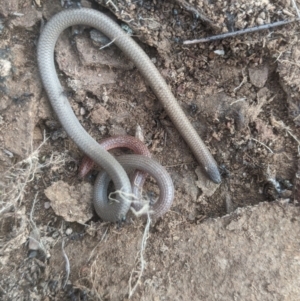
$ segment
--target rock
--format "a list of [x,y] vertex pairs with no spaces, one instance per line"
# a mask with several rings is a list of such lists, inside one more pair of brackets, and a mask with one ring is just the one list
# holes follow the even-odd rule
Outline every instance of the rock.
[[73,230],[71,228],[67,228],[65,232],[67,234],[65,235],[69,235],[68,236],[72,234]]
[[45,189],[45,193],[46,197],[50,200],[52,208],[56,214],[63,217],[65,221],[72,222],[76,222],[84,224],[93,217],[92,202],[92,185],[88,183],[81,183],[76,186],[72,186],[62,181],[54,182],[49,188]]
[[202,197],[204,195],[209,197],[213,195],[218,187],[219,187],[219,184],[216,184],[209,180],[200,167],[201,166],[197,166],[195,173],[197,174],[198,178],[198,179],[196,182],[197,187],[201,189],[203,193]]
[[268,73],[269,71],[267,66],[262,66],[259,68],[249,68],[249,75],[251,83],[255,86],[259,88],[265,87],[264,86],[268,78]]
[[45,209],[49,209],[51,207],[50,202],[46,202],[45,201],[44,206]]
[[106,122],[110,117],[110,113],[100,104],[96,104],[91,114],[91,121],[95,124],[99,124],[101,125],[106,123]]
[[59,236],[60,235],[58,231],[54,231],[52,234],[52,238],[55,239],[57,239]]
[[30,250],[28,256],[28,258],[32,259],[30,258],[35,258],[38,254],[37,250]]
[[11,67],[11,62],[9,60],[1,59],[0,60],[0,78],[2,78],[7,77],[10,73],[11,69],[12,65]]
[[80,115],[82,115],[82,116],[86,114],[86,112],[85,108],[81,107],[80,110]]

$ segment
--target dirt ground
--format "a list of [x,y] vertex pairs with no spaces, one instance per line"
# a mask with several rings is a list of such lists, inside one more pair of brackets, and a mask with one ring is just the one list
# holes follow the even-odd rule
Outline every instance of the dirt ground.
[[[37,67],[36,46],[43,24],[62,9],[61,1],[39,0],[5,0],[0,3],[0,269],[0,300],[282,300],[300,300],[300,219],[299,215],[300,185],[299,180],[300,114],[300,47],[298,22],[253,33],[207,43],[184,45],[186,41],[284,20],[296,20],[299,1],[263,1],[155,0],[81,1],[82,6],[100,10],[118,22],[142,47],[166,80],[179,103],[218,163],[222,174],[222,184],[216,185],[206,179],[190,151],[137,69],[114,45],[100,49],[110,41],[90,28],[75,27],[65,31],[60,37],[55,50],[57,72],[74,111],[83,126],[97,141],[112,135],[135,135],[137,124],[141,127],[145,141],[155,159],[168,169],[175,186],[175,199],[170,211],[157,221],[151,222],[148,236],[146,220],[129,216],[122,226],[100,221],[92,208],[92,191],[96,170],[83,180],[77,179],[78,168],[83,155],[62,129],[50,105],[41,83]],[[156,184],[150,180],[144,189],[157,192]]]

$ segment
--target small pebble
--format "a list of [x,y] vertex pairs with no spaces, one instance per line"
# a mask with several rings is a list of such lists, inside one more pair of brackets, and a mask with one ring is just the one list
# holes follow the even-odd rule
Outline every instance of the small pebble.
[[37,255],[37,250],[30,250],[28,256],[28,258],[35,258]]
[[266,19],[266,16],[265,12],[261,12],[259,15],[262,19]]
[[46,202],[45,201],[44,206],[45,209],[49,209],[51,207],[50,202]]
[[259,88],[265,87],[264,86],[268,78],[269,70],[267,66],[261,66],[258,68],[249,68],[249,74],[250,82],[255,86]]
[[2,78],[7,77],[10,73],[12,66],[10,61],[4,59],[0,59],[0,78]]
[[263,25],[264,24],[264,20],[263,19],[258,17],[256,20],[257,25]]
[[73,230],[71,228],[67,228],[65,232],[67,236],[68,234],[68,237],[71,233],[72,235]]
[[103,95],[102,98],[102,99],[104,103],[105,106],[107,102],[108,102],[109,98],[107,95]]
[[234,211],[234,208],[230,195],[227,194],[224,201],[226,210],[226,213],[229,214]]
[[215,50],[214,53],[218,55],[223,56],[225,55],[225,51],[220,49],[221,50]]
[[54,239],[58,237],[59,236],[59,232],[57,231],[56,231],[52,234],[52,238],[54,238]]
[[157,58],[153,57],[154,58],[151,58],[152,63],[155,64],[157,63]]
[[86,112],[85,108],[81,107],[80,110],[80,115],[85,115]]
[[145,141],[145,140],[142,129],[139,124],[138,126],[137,124],[136,128],[135,137],[139,140],[144,143]]
[[99,126],[98,128],[99,132],[103,135],[106,133],[107,127],[103,125],[104,126]]

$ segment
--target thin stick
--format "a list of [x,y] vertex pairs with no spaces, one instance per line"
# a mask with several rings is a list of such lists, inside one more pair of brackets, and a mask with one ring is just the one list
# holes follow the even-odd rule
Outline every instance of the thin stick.
[[294,7],[297,13],[299,20],[300,18],[300,13],[295,0],[292,0]]
[[68,281],[70,273],[70,263],[67,255],[64,249],[64,238],[62,241],[62,251],[66,264],[65,263],[66,275],[66,279],[64,283],[63,288],[65,287]]
[[231,103],[230,102],[230,106],[231,106],[236,103],[239,102],[244,101],[248,98],[244,97],[239,99],[238,99],[234,101]]
[[119,11],[118,7],[114,4],[112,0],[108,0],[106,3],[106,5],[111,4],[117,13]]
[[184,45],[189,45],[199,43],[209,42],[224,39],[230,37],[241,35],[258,31],[265,30],[292,23],[300,20],[300,18],[294,20],[280,21],[273,23],[244,29],[238,31],[230,32],[222,34],[204,38],[192,40],[188,40],[183,42]]
[[114,41],[118,38],[114,38],[114,39],[110,41],[110,42],[105,45],[101,47],[100,46],[100,50],[105,49],[103,48],[109,47],[112,43],[113,45]]

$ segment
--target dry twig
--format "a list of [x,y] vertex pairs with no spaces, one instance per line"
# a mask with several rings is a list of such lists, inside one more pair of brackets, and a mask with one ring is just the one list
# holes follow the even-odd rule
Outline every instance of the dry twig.
[[182,43],[185,45],[189,45],[199,43],[210,42],[236,36],[259,31],[264,30],[265,30],[292,23],[300,20],[300,19],[296,19],[294,20],[279,21],[270,24],[266,24],[259,26],[248,28],[237,31],[224,33],[224,34],[217,35],[204,38],[192,40],[187,40]]
[[117,6],[116,6],[112,0],[108,0],[106,3],[106,5],[111,4],[111,5],[115,10],[117,13],[119,10]]
[[63,289],[66,285],[68,281],[70,273],[70,263],[67,255],[64,249],[64,238],[62,241],[62,250],[63,256],[65,260],[66,277],[63,287]]

